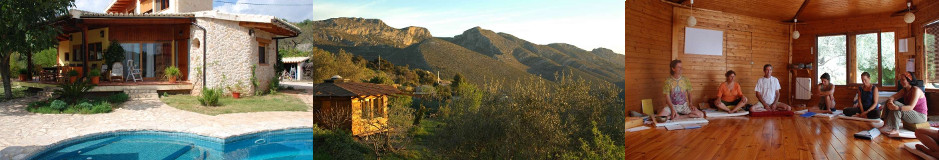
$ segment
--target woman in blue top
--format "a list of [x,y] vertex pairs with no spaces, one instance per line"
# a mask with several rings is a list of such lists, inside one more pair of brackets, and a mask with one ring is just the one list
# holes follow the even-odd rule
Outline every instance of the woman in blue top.
[[881,105],[877,103],[879,99],[878,95],[879,89],[875,86],[870,83],[870,74],[867,72],[863,72],[861,75],[863,85],[858,88],[857,98],[856,96],[857,101],[854,106],[844,109],[845,116],[855,116],[863,118],[874,119],[879,119],[881,114]]

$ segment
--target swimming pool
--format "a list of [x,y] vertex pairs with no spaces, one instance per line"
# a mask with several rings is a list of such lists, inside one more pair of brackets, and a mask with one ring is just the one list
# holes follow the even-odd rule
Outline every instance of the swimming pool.
[[314,130],[310,128],[303,128],[299,129],[288,129],[262,132],[231,137],[223,139],[188,133],[157,131],[125,131],[95,134],[81,137],[54,144],[42,151],[36,153],[28,159],[53,160],[68,159],[72,160],[135,159],[143,160],[156,159],[204,159],[208,160],[235,159],[239,160],[244,159],[252,160],[257,159],[276,159],[280,160],[293,159],[313,159],[313,140]]

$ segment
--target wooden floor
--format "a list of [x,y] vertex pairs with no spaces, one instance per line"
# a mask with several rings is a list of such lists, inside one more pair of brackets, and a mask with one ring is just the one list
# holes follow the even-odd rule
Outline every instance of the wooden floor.
[[883,135],[871,140],[857,139],[853,137],[853,133],[873,128],[869,123],[839,119],[805,118],[796,116],[792,117],[743,117],[716,119],[711,119],[709,123],[698,129],[667,131],[664,127],[626,133],[626,159],[780,159],[920,159],[900,147],[902,143],[919,141],[915,139],[894,139]]

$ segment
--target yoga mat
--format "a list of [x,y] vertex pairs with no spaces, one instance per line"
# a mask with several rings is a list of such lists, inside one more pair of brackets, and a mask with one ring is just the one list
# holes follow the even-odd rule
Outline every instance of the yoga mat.
[[842,119],[849,120],[862,121],[878,123],[883,123],[883,120],[877,119],[870,119],[857,117],[841,115],[838,115],[837,117]]
[[702,111],[704,111],[707,118],[716,118],[725,117],[740,116],[744,116],[749,114],[749,112],[747,111],[742,111],[742,110],[735,113],[730,113],[713,109],[706,109]]
[[923,144],[920,142],[910,142],[908,143],[901,144],[901,146],[900,147],[905,149],[913,154],[918,156],[923,159],[928,160],[937,160],[936,158],[926,154],[923,152],[915,148],[917,144]]
[[666,122],[662,123],[655,123],[656,127],[661,127],[670,125],[674,125],[693,124],[705,124],[709,121],[703,118],[684,118],[686,119],[674,120],[670,120]]

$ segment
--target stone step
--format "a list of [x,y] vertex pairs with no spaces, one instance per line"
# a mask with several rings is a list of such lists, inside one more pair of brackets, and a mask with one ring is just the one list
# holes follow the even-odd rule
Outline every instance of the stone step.
[[148,100],[159,99],[159,96],[156,90],[140,89],[136,89],[134,90],[124,90],[124,93],[128,94],[129,98],[133,100]]

